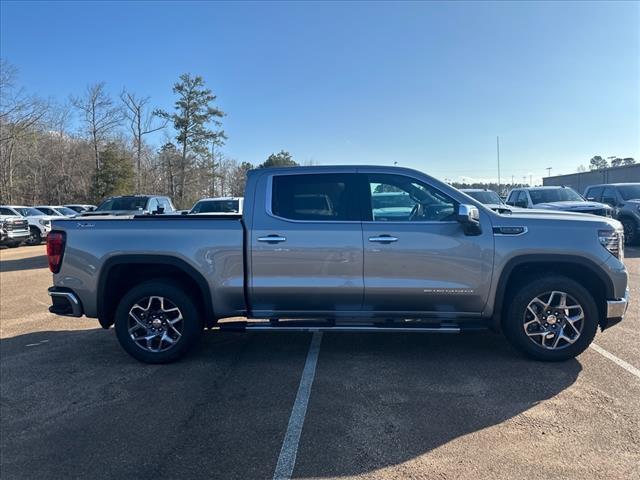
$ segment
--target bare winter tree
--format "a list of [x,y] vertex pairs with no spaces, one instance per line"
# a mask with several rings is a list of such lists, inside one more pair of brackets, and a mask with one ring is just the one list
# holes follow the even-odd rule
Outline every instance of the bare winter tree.
[[71,97],[71,104],[80,112],[93,147],[94,153],[96,173],[100,170],[100,160],[99,153],[100,147],[104,144],[110,133],[114,131],[121,123],[123,119],[123,114],[122,110],[119,106],[115,105],[112,99],[105,90],[105,86],[104,82],[100,82],[87,87],[85,94],[81,97]]
[[30,133],[31,129],[37,125],[47,113],[48,105],[36,97],[25,94],[24,89],[15,89],[15,81],[18,70],[5,60],[0,59],[0,191],[0,195],[9,201],[13,199],[15,186],[14,182],[17,165],[15,154],[20,139]]
[[125,108],[124,115],[129,122],[129,126],[132,136],[136,159],[136,192],[141,194],[141,165],[143,150],[143,137],[149,134],[160,130],[166,127],[168,120],[161,121],[152,111],[147,108],[150,97],[139,97],[123,89],[120,96],[122,102]]

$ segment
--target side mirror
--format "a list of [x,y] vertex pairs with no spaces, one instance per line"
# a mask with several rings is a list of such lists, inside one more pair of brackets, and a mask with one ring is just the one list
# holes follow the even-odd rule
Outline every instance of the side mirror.
[[158,207],[157,208],[154,213],[157,214],[163,214],[164,212],[164,207],[160,206]]
[[457,220],[464,226],[465,235],[478,235],[481,233],[480,216],[478,208],[472,205],[466,204],[460,204],[458,208]]
[[585,200],[590,201],[596,201],[595,197],[589,196],[585,198],[587,199]]
[[189,211],[188,210],[184,210],[180,212],[182,216],[183,215],[188,215],[189,213]]
[[614,198],[610,197],[605,197],[602,199],[602,203],[604,203],[613,207],[616,206],[617,202]]
[[523,208],[527,208],[528,206],[528,202],[525,200],[521,200],[523,201],[517,201],[515,204],[516,207]]

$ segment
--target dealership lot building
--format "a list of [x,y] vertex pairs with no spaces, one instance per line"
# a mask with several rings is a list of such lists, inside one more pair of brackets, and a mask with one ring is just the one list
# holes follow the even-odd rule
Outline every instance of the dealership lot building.
[[613,183],[619,183],[640,182],[640,164],[636,164],[626,166],[614,167],[603,169],[564,175],[552,176],[543,178],[543,186],[567,186],[571,187],[582,194],[586,188],[591,185]]

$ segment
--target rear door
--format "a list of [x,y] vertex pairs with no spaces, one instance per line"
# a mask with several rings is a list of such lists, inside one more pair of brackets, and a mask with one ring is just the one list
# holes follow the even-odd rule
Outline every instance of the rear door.
[[361,310],[363,295],[363,246],[359,204],[356,192],[356,171],[338,170],[334,172],[325,169],[320,173],[310,173],[287,170],[265,173],[258,183],[252,220],[253,225],[249,230],[251,269],[250,303],[255,316],[320,316],[324,313],[332,316]]
[[479,316],[488,298],[493,264],[493,236],[490,220],[485,212],[481,212],[482,234],[468,237],[456,217],[459,202],[421,179],[402,174],[363,173],[366,184],[365,194],[370,196],[370,206],[363,222],[365,296],[363,309],[379,316],[387,310],[391,316],[395,312],[419,315],[426,314],[430,316],[450,313]]

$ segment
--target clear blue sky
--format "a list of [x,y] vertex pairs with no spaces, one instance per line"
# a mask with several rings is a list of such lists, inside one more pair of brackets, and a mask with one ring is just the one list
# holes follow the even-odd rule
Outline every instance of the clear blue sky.
[[640,162],[640,4],[632,2],[448,3],[253,3],[161,2],[35,3],[1,2],[1,56],[19,68],[19,81],[31,92],[63,101],[95,81],[104,81],[115,95],[124,86],[138,94],[150,95],[155,106],[170,108],[173,101],[171,86],[183,71],[202,75],[218,97],[218,106],[228,114],[223,123],[229,139],[223,151],[229,156],[258,164],[271,152],[288,149],[297,160],[326,164],[341,163],[397,164],[418,168],[441,178],[496,178],[495,135],[501,135],[502,180],[531,174],[539,179],[551,165],[554,173],[570,173],[594,155],[632,156]]

